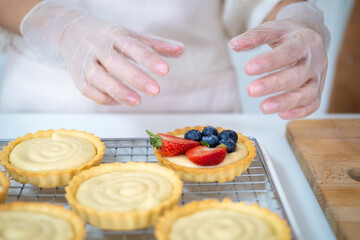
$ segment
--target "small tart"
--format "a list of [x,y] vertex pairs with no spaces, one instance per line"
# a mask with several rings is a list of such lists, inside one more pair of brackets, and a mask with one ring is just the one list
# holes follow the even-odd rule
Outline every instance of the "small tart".
[[[184,154],[172,157],[163,157],[154,146],[154,153],[160,165],[164,166],[173,170],[184,180],[196,182],[216,182],[214,181],[223,182],[232,181],[236,176],[240,176],[249,166],[256,155],[256,148],[252,142],[245,136],[237,132],[238,138],[236,151],[227,154],[227,155],[222,163],[218,165],[206,167],[198,166],[191,162]],[[189,130],[194,129],[202,131],[205,126],[197,126],[195,127],[188,127],[181,129],[177,129],[172,132],[168,132],[167,134],[178,136],[182,136]],[[225,129],[217,127],[219,133]]]
[[286,240],[291,239],[291,231],[285,220],[281,219],[279,215],[265,208],[260,208],[257,204],[247,205],[243,202],[235,203],[229,199],[225,199],[221,202],[214,200],[195,201],[187,204],[181,207],[175,207],[171,210],[165,213],[158,221],[155,226],[155,234],[158,240],[203,240],[222,239],[233,240],[237,239],[248,240]]
[[28,183],[45,188],[63,186],[67,184],[73,176],[84,170],[96,165],[99,165],[104,154],[105,150],[105,144],[101,142],[100,138],[88,133],[82,131],[59,129],[61,130],[53,130],[39,131],[33,134],[28,134],[22,137],[18,137],[13,141],[9,142],[0,153],[0,162],[4,167],[12,178],[21,183]]
[[7,197],[8,192],[10,185],[10,180],[6,175],[4,172],[0,171],[0,204],[5,202],[5,201]]
[[177,204],[182,192],[182,182],[178,176],[172,171],[157,164],[151,163],[130,162],[126,163],[115,162],[101,165],[87,170],[74,177],[66,188],[66,198],[72,208],[76,212],[87,222],[102,229],[113,230],[131,230],[145,228],[154,224],[160,215],[165,211]]
[[10,239],[26,240],[30,239],[45,240],[80,240],[85,238],[86,233],[85,224],[78,215],[66,209],[62,206],[57,206],[47,203],[25,202],[12,202],[12,203],[0,205],[0,238],[5,240]]

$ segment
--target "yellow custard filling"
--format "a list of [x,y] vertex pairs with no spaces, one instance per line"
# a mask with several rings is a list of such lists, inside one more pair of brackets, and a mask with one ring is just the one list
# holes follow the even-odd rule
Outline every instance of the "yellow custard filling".
[[1,187],[1,182],[0,184],[0,193],[3,189],[2,185]]
[[1,211],[0,218],[0,239],[9,240],[27,240],[31,239],[42,240],[68,240],[73,239],[74,235],[73,230],[71,226],[66,220],[49,215],[41,213],[34,213],[23,211],[13,211]]
[[206,209],[178,219],[172,227],[170,234],[170,240],[215,240],[219,239],[226,240],[236,240],[240,239],[245,240],[251,240],[255,239],[260,240],[275,240],[276,238],[274,231],[268,223],[259,217],[237,211],[218,209]]
[[169,180],[161,176],[145,172],[129,171],[118,171],[100,175],[89,179],[83,182],[79,187],[76,194],[76,198],[79,203],[85,206],[104,211],[110,211],[123,212],[150,209],[161,204],[161,202],[167,199],[172,195],[173,187]]
[[83,139],[69,136],[58,133],[53,133],[51,137],[33,138],[20,143],[11,152],[9,160],[11,164],[20,169],[32,171],[43,171],[62,170],[69,169],[80,166],[93,159],[96,154],[96,150],[93,144]]
[[185,154],[183,154],[171,157],[164,157],[164,158],[173,163],[184,167],[195,168],[215,168],[231,164],[232,163],[240,160],[248,156],[248,150],[245,145],[241,142],[237,142],[237,146],[235,151],[231,153],[227,153],[225,159],[220,164],[212,166],[202,166],[194,164],[194,163],[187,158]]

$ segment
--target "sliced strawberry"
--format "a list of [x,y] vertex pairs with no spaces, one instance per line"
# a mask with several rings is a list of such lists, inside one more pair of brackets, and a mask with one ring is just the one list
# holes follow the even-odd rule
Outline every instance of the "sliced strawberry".
[[186,151],[186,155],[190,161],[191,160],[194,163],[198,165],[205,166],[219,165],[224,159],[226,155],[227,150],[226,146],[219,145],[218,147],[214,148],[210,148],[206,146],[198,146],[190,149]]
[[150,138],[150,144],[151,144],[158,149],[158,150],[161,155],[166,157],[173,156],[185,153],[187,150],[200,145],[200,142],[195,141],[178,137],[171,135],[160,133],[156,135],[147,130],[146,132],[149,134]]

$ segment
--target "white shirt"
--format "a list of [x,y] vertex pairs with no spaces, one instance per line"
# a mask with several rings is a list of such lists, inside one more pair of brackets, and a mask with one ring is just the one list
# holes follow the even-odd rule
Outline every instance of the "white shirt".
[[69,0],[63,1],[85,10],[96,16],[106,19],[132,30],[157,36],[181,41],[185,46],[185,53],[179,58],[167,58],[170,68],[169,74],[165,77],[154,76],[160,86],[160,94],[154,98],[141,93],[142,103],[136,107],[130,107],[123,104],[119,106],[108,106],[100,105],[85,97],[76,88],[67,69],[52,66],[45,62],[41,62],[27,54],[27,46],[21,37],[15,35],[8,49],[8,61],[1,94],[1,110],[5,112],[230,112],[239,111],[239,101],[237,91],[237,81],[228,50],[227,43],[229,37],[233,37],[243,32],[248,28],[260,24],[265,17],[279,0],[238,0],[231,1],[209,0],[124,0],[120,1],[112,0]]

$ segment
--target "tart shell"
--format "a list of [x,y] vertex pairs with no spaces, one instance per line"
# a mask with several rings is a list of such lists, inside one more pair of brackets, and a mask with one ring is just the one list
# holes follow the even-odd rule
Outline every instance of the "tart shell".
[[71,211],[67,210],[62,206],[49,204],[49,203],[25,202],[14,202],[6,204],[0,205],[0,215],[2,211],[17,210],[31,212],[47,214],[55,217],[63,219],[70,223],[74,232],[74,236],[73,240],[80,240],[85,239],[86,231],[85,227],[85,223],[82,221],[80,217]]
[[[178,203],[182,193],[182,182],[178,176],[172,171],[153,163],[130,162],[124,163],[117,162],[115,163],[109,163],[98,166],[85,171],[74,177],[66,188],[66,198],[72,209],[80,215],[82,219],[99,228],[107,230],[132,230],[144,228],[154,224],[157,221],[158,217]],[[93,177],[108,173],[119,171],[128,171],[150,172],[166,178],[173,184],[173,193],[170,198],[166,200],[159,205],[151,209],[138,211],[118,212],[101,211],[90,207],[85,206],[79,203],[76,198],[77,191],[81,183]]]
[[228,198],[226,198],[222,201],[212,199],[200,201],[194,201],[180,207],[178,206],[167,212],[158,220],[155,226],[155,235],[158,240],[169,240],[169,236],[173,225],[179,218],[187,216],[202,210],[211,209],[220,209],[238,211],[244,213],[248,213],[258,217],[270,224],[276,235],[278,240],[291,240],[291,231],[287,224],[287,222],[280,217],[277,213],[274,213],[269,210],[265,208],[260,208],[258,204],[255,203],[251,205],[248,205],[243,202],[234,203]]
[[[237,132],[238,137],[238,141],[240,141],[245,145],[248,150],[248,156],[240,160],[227,165],[221,167],[209,168],[193,168],[181,166],[173,163],[169,161],[160,154],[158,150],[154,146],[154,153],[160,165],[164,166],[173,170],[179,175],[181,179],[189,181],[198,182],[223,182],[232,181],[236,176],[240,176],[249,166],[252,161],[256,155],[256,148],[252,142],[245,136]],[[188,130],[195,129],[201,131],[203,130],[205,126],[198,126],[194,127],[186,127],[182,129],[177,129],[172,132],[168,132],[167,134],[174,135],[184,135]],[[226,130],[218,126],[216,129],[220,132]]]
[[10,185],[10,178],[8,178],[4,172],[0,171],[0,186],[2,186],[2,190],[0,192],[0,204],[5,202],[7,197],[8,192]]
[[[88,133],[84,131],[68,130],[63,129],[57,130],[51,130],[39,131],[33,134],[29,133],[22,137],[17,137],[14,141],[10,141],[6,147],[5,145],[0,153],[0,163],[6,170],[11,177],[18,182],[23,183],[23,184],[28,183],[44,188],[49,188],[63,186],[68,184],[72,177],[81,172],[81,171],[100,164],[101,160],[103,157],[105,150],[105,146],[103,142],[101,142],[100,138]],[[92,160],[78,167],[74,168],[56,171],[30,171],[17,168],[11,164],[9,158],[12,151],[18,144],[27,140],[35,138],[48,137],[53,136],[51,135],[56,132],[69,136],[81,138],[86,140],[93,144],[96,150],[96,154]]]

